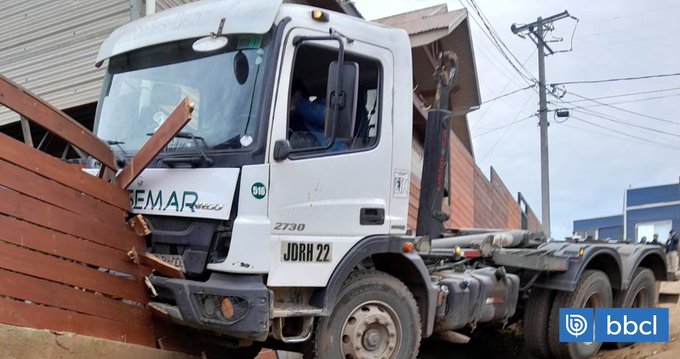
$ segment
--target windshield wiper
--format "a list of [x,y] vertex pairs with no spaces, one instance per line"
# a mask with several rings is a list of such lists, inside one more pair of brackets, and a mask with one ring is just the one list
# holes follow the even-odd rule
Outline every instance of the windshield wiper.
[[[203,166],[210,167],[214,164],[214,160],[205,153],[204,149],[207,145],[203,137],[194,135],[190,132],[182,132],[178,132],[174,137],[191,140],[197,149],[199,156],[185,157],[168,157],[161,160],[163,164],[173,167],[178,164],[188,164],[194,167]],[[198,143],[202,141],[202,146]],[[153,135],[151,133],[146,135]]]
[[124,148],[121,145],[126,143],[124,141],[112,140],[103,140],[110,146],[115,146],[119,149],[123,156],[122,157],[116,152],[118,151],[112,151],[114,155],[118,167],[124,167],[127,163],[127,159],[128,155]]

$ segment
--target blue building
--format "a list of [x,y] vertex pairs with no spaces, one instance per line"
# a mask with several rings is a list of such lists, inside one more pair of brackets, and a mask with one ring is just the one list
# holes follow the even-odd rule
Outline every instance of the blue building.
[[643,236],[651,242],[653,234],[658,234],[661,242],[665,242],[671,229],[680,230],[680,183],[659,186],[627,189],[624,194],[624,200],[625,206],[623,214],[589,219],[577,220],[573,222],[573,231],[578,235],[595,239],[621,239],[639,242]]

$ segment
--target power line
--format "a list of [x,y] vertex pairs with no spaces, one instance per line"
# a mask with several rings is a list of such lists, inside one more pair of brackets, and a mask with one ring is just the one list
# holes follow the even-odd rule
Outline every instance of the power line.
[[[529,84],[538,82],[517,58],[500,37],[474,0],[465,0],[475,12],[480,19],[484,27],[481,26],[475,17],[472,17],[475,22],[483,30],[486,28],[487,32],[483,31],[490,40],[506,60],[521,77]],[[512,59],[514,59],[514,63]]]
[[[599,104],[584,106],[580,106],[576,108],[589,108],[600,107],[610,105],[626,104],[653,100],[667,98],[680,96],[680,92],[676,94],[673,94],[661,96],[657,96],[634,99],[625,101],[615,102],[611,102],[604,104]],[[670,121],[679,125],[680,123],[677,123],[670,120],[665,121]],[[587,101],[585,100],[579,100],[582,101]],[[575,102],[577,101],[572,101]]]
[[[583,128],[572,125],[566,123],[560,122],[561,126],[565,126],[571,128],[597,135],[621,140],[622,141],[631,141],[642,144],[661,145],[661,144],[653,142],[645,141],[641,141],[636,139],[632,139],[616,136],[609,133],[596,131]],[[576,118],[574,119],[581,121],[580,119]]]
[[537,84],[533,84],[510,92],[500,95],[488,100],[483,101],[482,104],[485,104],[514,94],[528,89],[535,88]]
[[[504,137],[512,126],[513,125],[522,120],[516,120],[520,115],[521,114],[531,98],[531,96],[527,98],[527,99],[520,110],[517,113],[515,117],[512,122],[505,126],[505,130],[502,135],[498,138],[494,144],[489,150],[482,158],[480,161],[482,161],[491,153]],[[533,115],[526,118],[524,119],[527,119],[533,117]]]
[[636,80],[656,78],[670,77],[675,76],[680,76],[680,72],[676,72],[678,73],[673,73],[650,75],[634,77],[627,77],[615,78],[596,80],[590,80],[572,81],[552,83],[551,82],[550,86],[566,85],[571,84],[590,84],[612,82],[623,81]]
[[671,91],[676,90],[680,90],[680,87],[674,87],[672,88],[662,89],[646,91],[634,92],[614,95],[598,97],[594,97],[589,99],[585,99],[573,100],[570,102],[579,102],[595,100],[614,98],[631,96],[638,95],[655,93]]
[[624,112],[642,117],[658,121],[675,125],[680,126],[678,122],[657,117],[637,112],[633,111],[627,109],[602,102],[597,100],[591,99],[573,92],[569,92],[570,94],[585,100],[588,100],[601,105],[618,110]]
[[517,120],[512,121],[501,126],[496,127],[489,130],[480,134],[472,136],[472,138],[480,137],[494,132],[499,130],[504,129],[515,124],[526,120],[536,116],[536,114],[532,114],[528,116]]
[[667,135],[676,137],[680,137],[680,134],[673,133],[658,129],[641,125],[636,124],[614,118],[591,110],[583,111],[580,109],[574,109],[574,111],[579,112],[583,114],[601,118],[609,121],[621,124],[627,126],[646,130]]
[[[490,110],[497,102],[492,102],[490,106],[486,107],[484,113],[471,125],[471,129],[477,126],[485,117],[489,112]],[[518,73],[516,72],[513,76],[505,85],[501,90],[501,93],[510,85],[514,78]],[[523,63],[524,65],[530,59],[537,50],[534,50],[525,60]]]
[[[634,124],[621,120],[609,115],[603,114],[603,113],[588,109],[584,109],[574,108],[573,110],[581,113],[585,115],[596,117],[627,126],[641,128],[655,132],[662,132],[674,136],[680,136],[680,135],[646,127]],[[600,124],[594,123],[575,116],[571,113],[570,117],[589,124],[630,137],[643,141],[650,142],[649,139],[644,138],[626,133],[613,128],[604,126]],[[564,100],[551,93],[549,93],[560,102],[577,106],[570,101]],[[680,149],[680,148],[664,143],[651,141],[660,145],[670,147],[674,149]]]
[[625,136],[639,140],[644,142],[653,143],[663,146],[669,147],[675,149],[680,149],[680,147],[676,147],[671,145],[653,141],[651,141],[648,139],[644,138],[634,135],[609,127],[604,126],[572,115],[571,114],[570,118],[589,124],[593,126],[617,133],[621,134]]

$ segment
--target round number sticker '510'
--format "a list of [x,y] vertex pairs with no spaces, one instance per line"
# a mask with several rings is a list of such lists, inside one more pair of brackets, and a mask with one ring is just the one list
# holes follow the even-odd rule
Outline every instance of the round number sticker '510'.
[[251,190],[251,194],[257,199],[261,199],[265,197],[267,192],[266,189],[265,185],[260,182],[257,182],[252,185]]

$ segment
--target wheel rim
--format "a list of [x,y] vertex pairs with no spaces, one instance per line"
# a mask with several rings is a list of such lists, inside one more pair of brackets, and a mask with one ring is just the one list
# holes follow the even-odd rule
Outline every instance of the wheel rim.
[[370,301],[357,306],[346,319],[342,327],[341,348],[343,359],[394,359],[399,351],[402,334],[401,322],[392,307],[381,301]]

